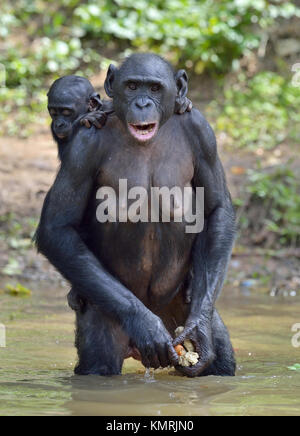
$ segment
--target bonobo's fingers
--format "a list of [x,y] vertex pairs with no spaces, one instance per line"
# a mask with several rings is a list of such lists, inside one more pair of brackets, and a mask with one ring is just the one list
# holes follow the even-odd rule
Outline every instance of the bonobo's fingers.
[[82,119],[80,122],[81,124],[85,126],[85,127],[89,129],[90,127],[91,129],[91,125],[90,122],[86,119]]
[[180,115],[185,113],[186,112],[190,112],[192,109],[193,105],[191,101],[186,97],[182,97],[184,98],[177,98],[175,105],[175,113],[179,114]]
[[96,118],[93,122],[93,124],[97,129],[101,129],[103,126]]
[[108,116],[106,112],[101,111],[97,111],[90,115],[93,117],[91,118],[93,125],[97,126],[96,127],[101,129],[104,125],[105,126],[107,119]]
[[130,321],[127,328],[129,336],[138,349],[141,355],[143,365],[147,367],[152,367],[156,369],[160,367],[166,367],[173,364],[178,364],[178,357],[174,349],[172,352],[172,337],[166,329],[161,319],[148,310],[146,313],[142,312],[132,319]]
[[187,98],[185,97],[183,104],[182,102],[182,107],[180,109],[180,114],[182,114],[186,112],[190,112],[192,109],[193,105],[191,101]]
[[169,360],[171,364],[171,365],[176,367],[179,363],[179,359],[178,355],[175,350],[173,345],[171,342],[168,347],[168,354]]
[[191,112],[192,108],[193,108],[193,104],[192,101],[191,101],[188,99],[187,99],[189,103],[188,104],[187,111],[190,112]]
[[106,124],[107,118],[107,113],[106,113],[102,111],[93,111],[95,112],[90,112],[86,114],[81,118],[80,123],[85,126],[89,128],[93,125],[98,129],[100,129]]
[[[97,119],[92,116],[88,115],[85,116],[80,120],[80,124],[83,125],[88,128],[91,128],[92,125],[94,125],[98,128],[96,124],[98,124],[98,123]],[[100,128],[103,126],[99,127]]]
[[204,323],[199,320],[190,324],[173,342],[174,348],[176,345],[183,344],[186,339],[191,340],[199,357],[199,361],[195,365],[188,367],[183,367],[179,365],[175,366],[176,369],[185,375],[189,377],[194,377],[200,375],[213,361],[215,357],[214,355],[212,343],[211,330],[207,323]]

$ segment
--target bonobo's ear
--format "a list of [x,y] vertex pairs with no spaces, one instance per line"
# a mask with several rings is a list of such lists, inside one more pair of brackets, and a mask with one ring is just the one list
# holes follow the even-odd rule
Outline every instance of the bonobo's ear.
[[97,93],[93,93],[90,97],[88,105],[88,111],[91,112],[99,110],[103,105],[102,101],[101,100],[100,95]]
[[182,98],[186,97],[188,90],[188,78],[187,74],[185,70],[181,69],[175,75],[175,80],[177,88],[177,93],[178,91],[177,97]]
[[113,98],[113,82],[115,78],[115,74],[117,70],[117,67],[112,64],[109,67],[104,85],[105,90],[107,95],[111,98]]

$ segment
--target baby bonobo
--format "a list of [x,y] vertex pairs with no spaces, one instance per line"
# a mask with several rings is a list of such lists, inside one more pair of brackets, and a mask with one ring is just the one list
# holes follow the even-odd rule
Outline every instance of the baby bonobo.
[[78,128],[83,125],[89,128],[93,125],[97,128],[102,128],[106,122],[108,114],[112,112],[110,102],[106,101],[105,103],[100,99],[100,95],[97,93],[88,79],[79,76],[69,75],[61,78],[55,81],[51,87],[48,94],[48,107],[49,113],[52,119],[51,129],[53,137],[58,146],[58,150],[60,161],[63,157],[63,154]]

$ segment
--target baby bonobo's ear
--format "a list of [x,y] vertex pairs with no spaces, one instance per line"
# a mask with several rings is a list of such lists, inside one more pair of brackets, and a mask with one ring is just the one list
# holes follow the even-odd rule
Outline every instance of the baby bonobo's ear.
[[186,96],[188,89],[188,80],[187,73],[183,70],[179,70],[175,75],[175,80],[177,88],[177,95],[175,101],[175,105],[174,112],[177,114],[182,114],[186,112],[190,112],[192,109],[193,105],[192,103]]
[[103,105],[102,101],[99,94],[97,93],[93,93],[90,97],[88,105],[88,110],[89,112],[93,112],[101,109]]

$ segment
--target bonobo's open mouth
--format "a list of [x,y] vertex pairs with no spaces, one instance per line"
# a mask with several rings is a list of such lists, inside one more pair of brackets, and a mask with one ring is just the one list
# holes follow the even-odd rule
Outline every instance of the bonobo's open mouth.
[[129,130],[133,137],[140,141],[147,141],[153,138],[157,132],[158,128],[158,123],[154,122],[150,123],[138,123],[134,124],[132,123],[128,123],[128,126]]

